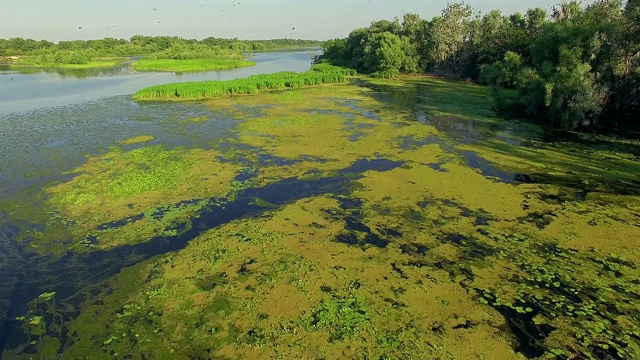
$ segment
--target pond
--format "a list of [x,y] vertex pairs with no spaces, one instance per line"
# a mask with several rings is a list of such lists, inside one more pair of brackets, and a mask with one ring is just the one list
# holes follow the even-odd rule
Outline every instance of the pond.
[[[587,138],[549,141],[548,133],[532,124],[498,119],[492,111],[487,88],[424,77],[393,81],[357,79],[347,83],[191,102],[131,102],[130,95],[117,93],[80,102],[5,114],[0,119],[1,148],[0,229],[0,297],[3,316],[2,343],[5,358],[79,358],[91,353],[97,358],[459,358],[518,358],[592,356],[602,358],[632,358],[640,354],[637,300],[640,296],[637,242],[640,237],[639,145]],[[307,53],[260,54],[286,64]]]

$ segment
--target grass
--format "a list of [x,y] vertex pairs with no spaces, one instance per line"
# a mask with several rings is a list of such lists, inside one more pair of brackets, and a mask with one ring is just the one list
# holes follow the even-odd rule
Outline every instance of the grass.
[[244,67],[254,66],[256,64],[252,61],[238,60],[214,59],[182,59],[178,60],[174,59],[142,59],[132,64],[132,66],[135,70],[142,71],[186,72],[211,71],[229,70]]
[[281,72],[272,74],[252,76],[248,78],[225,81],[186,82],[154,86],[139,91],[133,96],[134,100],[179,98],[186,99],[195,99],[226,95],[253,94],[270,90],[275,90],[287,88],[297,88],[307,85],[313,85],[344,82],[347,75],[352,75],[356,73],[349,69],[325,65],[316,65],[310,71],[302,73],[288,72]]
[[32,58],[26,57],[17,60],[11,64],[11,68],[50,68],[73,69],[84,69],[107,68],[116,66],[126,60],[126,58],[119,57],[99,58],[94,59],[88,63],[84,64],[72,64],[48,62],[46,63],[40,62]]

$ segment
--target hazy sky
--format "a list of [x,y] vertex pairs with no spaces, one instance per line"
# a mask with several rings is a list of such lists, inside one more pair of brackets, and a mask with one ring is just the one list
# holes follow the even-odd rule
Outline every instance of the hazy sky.
[[[369,25],[371,21],[399,17],[406,12],[418,13],[422,18],[430,19],[439,14],[450,0],[216,0],[23,0],[6,1],[0,11],[0,38],[22,37],[55,41],[75,39],[94,39],[106,37],[127,38],[137,34],[148,35],[167,35],[201,39],[209,36],[248,39],[263,39],[288,37],[321,40],[347,36],[351,30]],[[561,1],[509,0],[467,0],[468,4],[478,11],[497,9],[509,14],[518,11],[523,12],[532,7],[548,8]]]

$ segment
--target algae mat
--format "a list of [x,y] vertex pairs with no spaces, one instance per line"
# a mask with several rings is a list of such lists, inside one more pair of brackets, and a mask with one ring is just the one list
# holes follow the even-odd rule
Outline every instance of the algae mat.
[[36,210],[12,212],[14,223],[38,218],[38,224],[18,231],[18,246],[28,253],[19,261],[44,263],[13,277],[31,280],[13,297],[26,300],[6,322],[3,344],[6,358],[126,358],[130,359],[287,358],[437,358],[441,359],[596,358],[631,358],[640,356],[640,271],[637,267],[640,215],[638,143],[549,141],[546,132],[532,125],[495,119],[485,88],[426,78],[397,81],[366,81],[204,101],[210,111],[231,118],[226,137],[216,137],[202,115],[181,122],[200,132],[181,136],[204,138],[210,130],[213,140],[206,146],[165,146],[154,133],[124,140],[69,172],[68,178],[44,186],[35,198]]

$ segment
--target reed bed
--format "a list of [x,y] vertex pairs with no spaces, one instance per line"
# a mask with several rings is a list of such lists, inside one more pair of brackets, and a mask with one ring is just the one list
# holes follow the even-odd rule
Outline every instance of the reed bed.
[[355,73],[347,69],[328,65],[314,65],[311,70],[303,73],[289,72],[282,72],[271,74],[257,75],[242,79],[222,81],[185,82],[160,85],[143,89],[134,94],[133,99],[137,100],[178,98],[183,99],[196,99],[219,96],[230,95],[253,94],[260,92],[290,88],[299,88],[304,86],[331,83],[340,83],[346,81],[347,76]]
[[179,72],[215,71],[228,70],[244,67],[254,66],[255,62],[240,60],[212,59],[186,59],[182,60],[170,59],[143,59],[132,64],[132,66],[135,70],[142,71],[156,71]]

